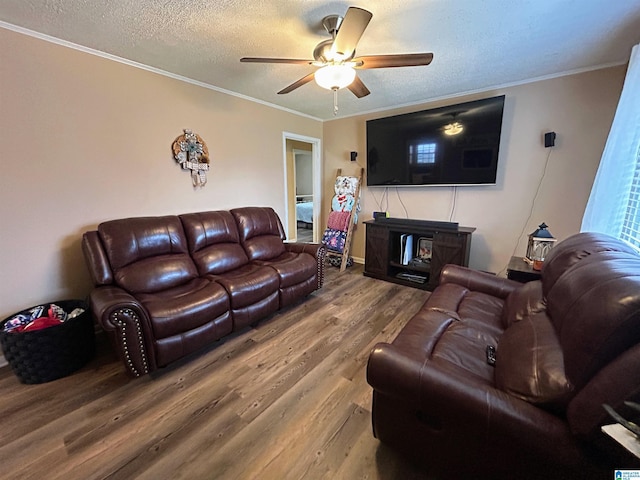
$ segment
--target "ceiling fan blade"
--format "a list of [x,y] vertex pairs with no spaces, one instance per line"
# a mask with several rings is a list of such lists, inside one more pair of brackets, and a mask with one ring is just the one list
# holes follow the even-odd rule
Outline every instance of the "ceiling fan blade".
[[308,65],[313,63],[315,61],[311,60],[298,59],[276,58],[250,57],[244,57],[240,59],[240,62],[249,63],[267,63],[290,64],[303,64]]
[[314,79],[314,73],[316,72],[313,72],[303,77],[290,85],[280,91],[276,93],[280,94],[286,94],[300,87]]
[[358,76],[356,75],[354,81],[347,87],[356,97],[361,98],[370,94],[369,90]]
[[360,39],[372,17],[372,13],[366,10],[356,7],[349,7],[339,28],[332,47],[332,54],[339,55],[346,59],[352,56]]
[[384,68],[393,67],[419,66],[428,65],[432,62],[433,57],[433,53],[419,53],[415,54],[375,55],[356,57],[352,61],[358,64],[353,68],[362,69]]

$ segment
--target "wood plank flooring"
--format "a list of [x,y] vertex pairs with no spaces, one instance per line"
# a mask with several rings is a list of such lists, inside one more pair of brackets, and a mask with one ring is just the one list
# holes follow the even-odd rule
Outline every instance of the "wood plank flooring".
[[298,227],[297,230],[297,241],[300,242],[312,242],[313,240],[313,229],[311,228],[306,228]]
[[138,379],[130,379],[108,343],[99,335],[97,357],[79,372],[57,381],[38,385],[22,385],[7,367],[0,370],[0,478],[15,479],[333,479],[420,479],[429,478],[377,441],[372,435],[370,414],[371,390],[365,379],[366,361],[374,343],[393,339],[429,293],[365,277],[357,264],[342,274],[328,266],[325,287],[307,299],[172,366]]

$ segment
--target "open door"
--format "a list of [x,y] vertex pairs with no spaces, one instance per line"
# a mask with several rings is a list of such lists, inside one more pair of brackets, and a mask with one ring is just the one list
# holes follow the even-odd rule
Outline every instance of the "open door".
[[285,170],[284,186],[285,198],[285,226],[288,241],[308,241],[319,242],[322,227],[319,223],[321,206],[321,153],[320,139],[284,132],[283,137],[283,142]]

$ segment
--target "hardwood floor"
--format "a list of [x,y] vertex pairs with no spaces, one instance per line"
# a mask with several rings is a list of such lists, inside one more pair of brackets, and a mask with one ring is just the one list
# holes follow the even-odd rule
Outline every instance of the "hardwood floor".
[[136,379],[129,378],[107,342],[99,341],[97,357],[79,372],[57,381],[38,385],[22,385],[7,367],[0,372],[0,410],[3,416],[0,431],[0,478],[67,479],[359,479],[384,480],[428,478],[372,437],[370,412],[371,390],[364,377],[368,355],[375,342],[391,340],[424,301],[429,293],[365,277],[357,264],[340,276],[337,269],[328,266],[325,287],[299,303],[180,362],[151,375]]
[[301,242],[313,242],[313,229],[311,228],[304,228],[298,227],[297,230],[297,237],[296,241]]

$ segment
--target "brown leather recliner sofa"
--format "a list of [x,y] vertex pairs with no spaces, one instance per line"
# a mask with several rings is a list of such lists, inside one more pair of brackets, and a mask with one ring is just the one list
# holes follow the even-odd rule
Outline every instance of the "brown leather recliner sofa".
[[[582,232],[559,243],[546,258],[540,280],[524,284],[453,265],[445,266],[438,286],[393,342],[377,344],[370,355],[366,376],[373,389],[372,420],[375,437],[412,458],[429,471],[446,478],[613,478],[613,468],[625,468],[625,461],[638,468],[636,461],[600,431],[602,425],[613,422],[601,405],[608,404],[628,418],[634,415],[623,402],[640,400],[640,257],[629,245],[608,236]],[[486,354],[487,346],[495,347],[495,365],[489,365]]]
[[84,233],[82,242],[83,252],[95,287],[90,294],[89,303],[95,319],[112,338],[128,372],[134,376],[140,376],[167,365],[231,333],[253,324],[321,288],[324,278],[325,248],[320,244],[284,242],[285,234],[280,219],[273,209],[266,207],[246,207],[223,211],[212,211],[169,216],[129,218],[103,222],[96,230]]

